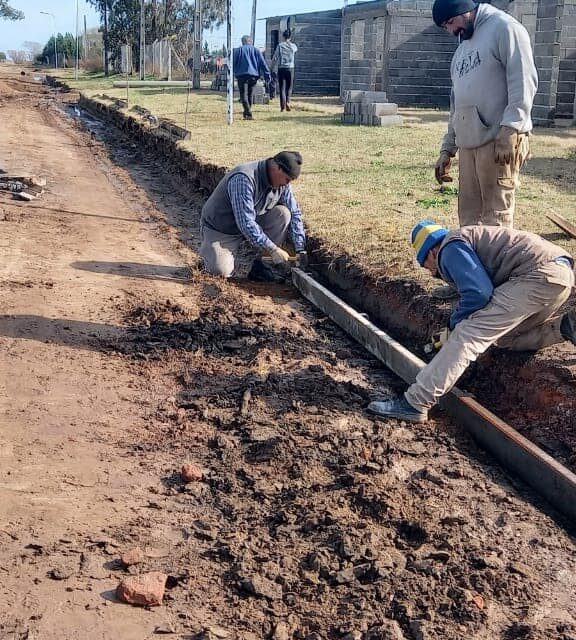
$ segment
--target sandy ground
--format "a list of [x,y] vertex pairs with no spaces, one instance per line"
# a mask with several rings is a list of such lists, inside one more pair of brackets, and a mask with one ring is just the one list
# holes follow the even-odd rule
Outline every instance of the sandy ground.
[[[183,196],[155,163],[113,133],[96,139],[57,109],[58,101],[42,92],[28,77],[13,76],[0,66],[0,170],[46,175],[49,188],[38,200],[27,204],[0,192],[1,397],[0,442],[0,638],[14,640],[143,640],[163,630],[180,639],[419,640],[485,639],[576,640],[576,556],[573,538],[537,498],[499,469],[454,426],[439,418],[417,427],[374,420],[363,411],[369,399],[394,394],[400,383],[287,288],[254,288],[204,277],[195,267],[197,258],[180,240],[194,244],[197,199]],[[113,591],[123,576],[158,569],[170,576],[164,606],[144,610],[117,602]],[[184,484],[178,470],[188,460],[206,471],[203,482]],[[145,551],[145,562],[127,570],[117,559],[135,544]]]

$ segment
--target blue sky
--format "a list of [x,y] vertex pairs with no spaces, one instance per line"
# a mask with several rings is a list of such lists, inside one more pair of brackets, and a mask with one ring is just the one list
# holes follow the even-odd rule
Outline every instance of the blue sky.
[[[9,0],[11,6],[24,12],[25,20],[18,22],[0,21],[0,52],[12,49],[21,49],[23,41],[34,41],[44,45],[51,36],[53,29],[52,17],[39,13],[45,11],[54,13],[56,32],[75,32],[76,0]],[[263,18],[270,16],[301,13],[331,9],[341,8],[344,0],[258,0],[257,18]],[[233,0],[233,36],[236,44],[242,35],[250,31],[251,10],[252,4],[251,0]],[[88,28],[99,25],[98,14],[83,0],[79,0],[80,28],[82,27],[85,14]],[[225,42],[225,30],[220,29],[212,32],[206,30],[204,37],[211,45],[218,47]],[[256,45],[264,46],[265,22],[260,20],[257,24]]]

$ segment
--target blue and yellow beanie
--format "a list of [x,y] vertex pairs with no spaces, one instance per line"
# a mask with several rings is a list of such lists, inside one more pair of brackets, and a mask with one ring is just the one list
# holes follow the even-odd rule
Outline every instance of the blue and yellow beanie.
[[448,233],[447,229],[430,220],[425,220],[417,224],[413,229],[411,233],[411,243],[416,253],[416,257],[419,264],[423,266],[429,251],[437,245],[442,242],[445,237]]

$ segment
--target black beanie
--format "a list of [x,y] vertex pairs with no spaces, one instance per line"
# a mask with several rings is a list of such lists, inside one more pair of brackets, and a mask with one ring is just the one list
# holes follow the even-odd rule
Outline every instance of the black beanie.
[[432,9],[433,19],[436,25],[440,27],[446,22],[452,18],[474,10],[478,7],[478,4],[472,0],[436,0]]
[[301,166],[303,161],[300,153],[295,151],[282,151],[275,155],[273,159],[286,175],[293,180],[299,177],[301,170]]

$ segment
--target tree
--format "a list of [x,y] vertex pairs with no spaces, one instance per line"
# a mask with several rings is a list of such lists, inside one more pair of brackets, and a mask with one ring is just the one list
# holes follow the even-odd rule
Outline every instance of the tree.
[[109,43],[108,20],[111,7],[115,0],[87,0],[89,4],[95,7],[101,17],[102,23],[103,44],[104,54],[104,70],[105,76],[109,76]]
[[[75,59],[76,51],[76,38],[70,33],[63,34],[58,33],[56,37],[56,49],[58,54],[59,64],[64,67],[68,65],[69,60]],[[52,35],[37,58],[44,60],[49,59],[47,60],[53,59],[55,53],[54,38]]]
[[35,59],[42,51],[42,46],[40,43],[33,41],[25,41],[21,44],[23,48],[29,51],[31,60]]
[[7,0],[0,0],[0,19],[11,20],[20,20],[24,19],[24,15],[22,11],[13,9],[14,8],[10,7]]
[[8,50],[8,55],[12,61],[16,64],[24,64],[29,62],[29,55],[27,51],[21,50]]
[[0,62],[5,62],[6,60],[6,54],[2,51],[0,51]]

